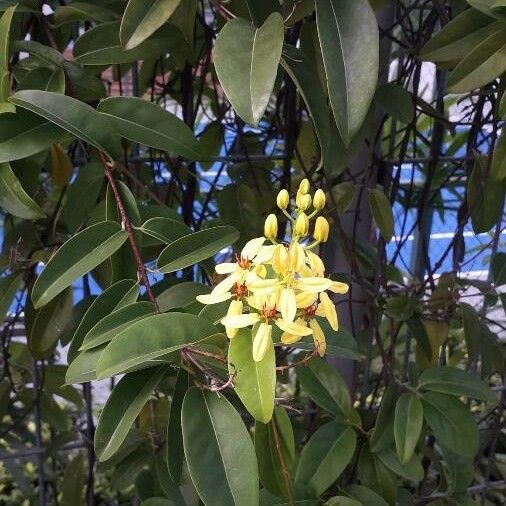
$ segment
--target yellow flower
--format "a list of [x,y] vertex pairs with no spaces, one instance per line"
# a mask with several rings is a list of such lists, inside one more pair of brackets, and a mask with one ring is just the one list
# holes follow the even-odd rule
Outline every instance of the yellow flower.
[[297,306],[296,295],[294,290],[289,288],[282,288],[279,299],[279,310],[281,314],[282,318],[285,322],[293,322],[295,318],[297,310]]
[[307,235],[309,227],[309,220],[307,215],[303,212],[302,212],[296,218],[293,231],[295,236],[301,237],[305,237]]
[[324,192],[322,189],[318,189],[315,193],[313,199],[313,205],[315,209],[319,211],[320,210],[324,208],[326,203],[326,197]]
[[320,257],[314,253],[310,251],[306,251],[306,257],[311,271],[313,276],[324,277],[325,267]]
[[300,182],[298,192],[302,193],[303,194],[307,194],[309,191],[310,187],[310,183],[308,179],[306,178]]
[[297,279],[294,283],[296,288],[306,292],[316,293],[323,292],[328,289],[332,286],[334,282],[328,278],[312,276],[310,277],[304,277]]
[[325,242],[328,240],[329,232],[329,223],[324,217],[320,216],[316,220],[314,232],[313,236],[316,241],[321,242]]
[[326,348],[326,341],[324,333],[316,319],[311,319],[309,324],[313,332],[313,338],[315,345],[315,347],[321,357],[325,356]]
[[275,214],[269,214],[266,219],[265,221],[264,228],[264,234],[267,239],[271,239],[272,240],[276,238],[278,233],[278,222],[277,218]]
[[282,244],[278,244],[274,249],[272,257],[272,265],[273,269],[277,274],[281,274],[285,272],[288,262],[288,252],[286,247]]
[[[231,317],[232,316],[242,315],[243,309],[243,302],[240,300],[232,300],[229,307],[227,312],[227,316]],[[237,332],[238,332],[238,328],[234,327],[226,326],[226,333],[228,338],[231,339],[236,336]]]
[[261,323],[253,339],[253,348],[252,352],[254,361],[258,362],[262,360],[267,352],[270,346],[272,346],[272,325],[265,323]]
[[326,292],[322,292],[319,297],[320,299],[320,303],[316,309],[316,313],[318,316],[322,316],[326,318],[330,325],[333,330],[338,331],[338,318],[336,309],[334,304]]
[[285,188],[278,193],[277,198],[277,204],[278,208],[282,210],[286,210],[288,206],[290,201],[290,197],[288,192]]
[[297,208],[303,211],[307,210],[311,205],[311,197],[308,193],[304,194],[300,192],[298,192],[296,196],[296,204]]

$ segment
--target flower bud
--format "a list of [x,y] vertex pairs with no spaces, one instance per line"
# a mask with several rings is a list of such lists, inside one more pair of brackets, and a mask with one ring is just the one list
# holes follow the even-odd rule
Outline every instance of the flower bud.
[[298,236],[299,237],[303,237],[307,235],[309,228],[309,219],[307,215],[303,212],[301,213],[300,213],[296,219],[294,226],[294,235]]
[[283,244],[278,244],[274,249],[272,257],[272,266],[274,271],[278,274],[282,274],[287,271],[288,257],[288,253],[286,248]]
[[316,241],[321,242],[325,242],[328,240],[329,232],[329,224],[326,218],[319,216],[316,221],[314,232],[313,236]]
[[264,236],[269,239],[275,239],[278,233],[278,223],[277,218],[275,214],[269,214],[265,221],[264,226]]
[[324,208],[326,203],[326,197],[324,192],[322,189],[318,189],[315,193],[313,199],[313,205],[316,210],[320,210]]
[[302,247],[299,242],[295,242],[289,247],[288,258],[288,266],[290,271],[295,272],[299,272],[304,266],[304,261],[305,257],[304,255],[304,251]]
[[311,196],[308,194],[304,194],[299,191],[296,196],[296,204],[297,208],[303,211],[307,210],[311,205]]
[[308,179],[306,178],[300,182],[298,193],[299,192],[302,194],[307,194],[309,191],[310,187],[310,183]]
[[290,198],[288,192],[285,188],[278,193],[277,198],[277,205],[280,209],[284,210],[288,207]]

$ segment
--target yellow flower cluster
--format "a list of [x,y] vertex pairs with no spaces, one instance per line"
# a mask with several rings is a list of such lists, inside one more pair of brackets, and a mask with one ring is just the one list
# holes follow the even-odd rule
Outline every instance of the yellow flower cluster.
[[277,197],[277,205],[290,222],[292,234],[289,242],[277,242],[278,222],[276,214],[270,214],[265,221],[264,236],[250,240],[244,247],[234,263],[223,263],[216,266],[216,273],[227,276],[216,285],[210,294],[198,296],[197,300],[204,304],[214,304],[231,300],[226,316],[221,321],[230,340],[235,337],[239,329],[253,326],[253,359],[260,362],[272,343],[272,324],[276,325],[283,333],[280,341],[285,344],[292,344],[312,334],[317,352],[323,357],[326,349],[325,336],[315,316],[325,317],[334,330],[338,330],[338,320],[336,308],[326,291],[342,294],[348,292],[348,285],[326,278],[324,264],[318,255],[312,251],[319,244],[327,241],[329,233],[329,223],[322,215],[316,218],[311,241],[309,236],[310,222],[325,206],[325,193],[320,189],[316,191],[313,197],[309,194],[310,182],[306,178],[301,182],[296,196],[294,217],[287,210],[291,200],[287,190],[280,191]]

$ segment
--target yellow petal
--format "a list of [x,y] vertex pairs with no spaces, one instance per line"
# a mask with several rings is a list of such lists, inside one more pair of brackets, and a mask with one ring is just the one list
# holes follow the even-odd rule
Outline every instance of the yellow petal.
[[304,321],[300,319],[295,322],[289,323],[286,322],[282,319],[277,319],[275,322],[278,327],[285,332],[292,335],[297,336],[307,336],[312,334],[312,330],[305,325],[306,324],[300,323]]
[[349,289],[349,285],[345,283],[339,282],[333,282],[329,289],[331,291],[334,293],[342,294],[346,294],[347,293]]
[[200,295],[196,297],[196,300],[201,303],[207,305],[220,303],[229,300],[233,295],[229,292],[225,292],[220,294],[211,292],[210,294]]
[[326,351],[326,343],[325,336],[320,326],[316,320],[312,319],[309,324],[313,332],[313,337],[316,349],[321,357],[323,357]]
[[263,322],[259,327],[254,337],[253,342],[253,347],[252,352],[254,361],[258,362],[261,361],[267,352],[270,346],[272,346],[272,326]]
[[297,294],[296,295],[296,302],[297,308],[306,308],[310,306],[315,303],[318,297],[318,293],[305,292],[301,292]]
[[215,271],[219,274],[230,274],[235,271],[239,269],[239,267],[237,263],[220,263],[222,264],[217,264],[215,267]]
[[262,246],[254,258],[254,263],[257,264],[267,263],[271,261],[273,254],[275,246],[273,245],[269,245],[265,246]]
[[289,323],[293,322],[295,318],[297,310],[297,305],[295,293],[293,289],[287,288],[282,288],[279,299],[279,310],[282,316],[283,320]]
[[243,271],[239,270],[234,272],[224,279],[214,287],[211,293],[214,294],[221,294],[226,292],[230,292],[234,284],[240,281],[242,276],[242,272]]
[[253,271],[255,275],[261,278],[265,278],[267,274],[267,270],[265,266],[266,265],[260,264],[256,266]]
[[319,256],[314,253],[310,251],[306,251],[306,256],[310,266],[311,270],[315,276],[323,277],[325,269],[323,262]]
[[304,265],[304,261],[305,257],[304,255],[304,251],[301,245],[297,241],[290,246],[288,254],[289,258],[289,269],[293,272],[297,272],[301,270]]
[[247,327],[256,323],[260,320],[260,315],[257,313],[245,313],[247,314],[234,315],[226,316],[221,319],[221,323],[226,327],[239,328],[243,328]]
[[252,260],[257,254],[264,243],[266,239],[264,237],[260,237],[251,240],[246,243],[241,252],[241,258]]
[[332,329],[336,331],[338,330],[338,318],[336,309],[335,305],[325,291],[320,294],[320,301],[324,314],[328,321]]
[[316,293],[322,292],[330,288],[334,281],[323,277],[304,277],[300,278],[296,281],[296,287],[300,290],[309,292]]
[[[242,301],[238,300],[232,300],[227,311],[227,316],[232,316],[241,315],[243,310],[243,305]],[[234,327],[226,326],[226,333],[228,338],[231,339],[235,337],[239,329]]]
[[275,248],[272,257],[272,264],[274,271],[278,274],[286,274],[288,270],[288,253],[286,248],[283,244],[278,244]]
[[253,282],[248,283],[248,287],[251,291],[256,292],[261,292],[270,293],[277,290],[279,286],[279,281],[276,279],[268,278],[266,279],[259,279]]
[[301,340],[303,336],[295,336],[286,332],[284,332],[281,337],[281,342],[288,345],[293,344]]

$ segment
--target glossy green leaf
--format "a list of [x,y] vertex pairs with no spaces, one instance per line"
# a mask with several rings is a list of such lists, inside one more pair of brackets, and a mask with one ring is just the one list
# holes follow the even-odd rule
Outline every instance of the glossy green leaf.
[[32,200],[22,187],[20,182],[12,170],[9,163],[0,163],[0,207],[13,215],[21,218],[35,220],[45,218],[45,214],[38,204]]
[[494,283],[497,287],[506,284],[506,252],[497,252],[492,258],[491,264],[493,276]]
[[432,430],[438,442],[447,447],[457,454],[469,457],[474,457],[478,448],[478,430],[474,419],[466,406],[459,400],[449,395],[438,393],[428,393],[422,397],[424,416],[429,426]]
[[73,2],[67,5],[61,5],[56,8],[54,12],[54,22],[57,27],[68,23],[73,23],[77,21],[93,21],[102,23],[112,21],[118,17],[115,12],[105,7],[96,4],[83,2]]
[[259,506],[258,469],[253,444],[240,416],[224,396],[191,388],[185,396],[182,411],[182,421],[184,448],[191,479],[202,501],[208,506]]
[[161,272],[168,273],[174,272],[190,266],[209,258],[228,246],[234,243],[239,237],[239,233],[234,227],[228,226],[219,226],[206,229],[184,236],[169,244],[161,253],[157,261],[157,267]]
[[13,105],[8,102],[8,98],[10,95],[9,62],[9,49],[10,29],[16,6],[8,7],[0,18],[0,113],[11,113],[15,111]]
[[506,5],[503,0],[467,0],[468,3],[475,8],[490,16],[496,16],[500,18],[506,17]]
[[354,484],[346,487],[345,491],[352,497],[359,501],[364,506],[388,506],[384,499],[372,490],[362,485]]
[[409,460],[403,463],[400,462],[394,449],[390,449],[379,453],[377,455],[380,461],[395,474],[407,480],[417,483],[423,479],[424,473],[420,458],[416,456],[412,456]]
[[370,441],[371,449],[375,452],[379,452],[393,445],[394,443],[394,422],[395,408],[398,396],[398,389],[396,385],[390,385],[385,391],[382,398],[375,425]]
[[133,280],[126,279],[117,282],[106,289],[92,302],[81,320],[74,333],[68,355],[69,361],[73,360],[86,335],[100,320],[104,318],[116,309],[132,303],[136,301],[138,296],[138,284]]
[[185,309],[195,304],[201,304],[195,301],[198,295],[208,294],[210,290],[209,286],[200,283],[188,282],[182,282],[175,285],[162,292],[157,298],[157,301],[161,312],[164,312],[178,308]]
[[347,417],[350,413],[351,405],[350,395],[346,384],[338,372],[334,369],[325,361],[319,358],[313,358],[306,367],[297,368],[297,376],[305,392],[310,396],[312,400],[322,408],[332,414],[339,415]]
[[252,333],[250,329],[242,329],[230,342],[228,354],[229,374],[235,374],[234,381],[235,391],[251,415],[257,420],[265,424],[271,420],[274,408],[274,403],[276,380],[276,364],[274,348],[272,343],[261,362],[254,361],[252,353],[253,344]]
[[100,222],[76,234],[57,250],[35,282],[32,292],[32,300],[36,308],[40,307],[46,304],[67,287],[76,279],[91,271],[95,267],[108,258],[126,241],[127,235],[116,222]]
[[104,344],[110,341],[123,330],[129,326],[155,313],[155,306],[150,302],[146,302],[140,301],[117,309],[102,319],[87,333],[81,346],[80,350],[87,350]]
[[394,220],[392,207],[388,198],[382,189],[378,188],[368,189],[368,194],[369,204],[372,214],[384,240],[388,243],[392,238],[394,230]]
[[131,63],[137,60],[155,59],[175,48],[182,37],[177,29],[159,31],[150,38],[133,49],[125,50],[121,45],[119,36],[120,22],[110,22],[100,24],[85,32],[76,42],[74,48],[74,54],[75,62],[84,65],[106,65]]
[[315,432],[303,449],[298,466],[296,476],[296,481],[309,486],[320,496],[340,475],[352,459],[356,446],[356,434],[353,429],[335,421],[324,425]]
[[15,114],[0,114],[0,163],[8,162],[31,156],[48,148],[54,143],[60,140],[64,137],[65,133],[61,128],[38,115],[19,108]]
[[291,484],[293,480],[293,473],[295,461],[295,446],[293,428],[289,417],[285,409],[281,407],[276,407],[274,411],[274,416],[268,425],[260,422],[255,423],[255,435],[254,439],[255,449],[258,461],[258,465],[260,480],[263,486],[272,493],[278,496],[285,497],[289,497],[289,492],[286,488],[286,476],[284,476],[284,466],[289,474],[288,478]]
[[120,38],[122,46],[127,50],[136,47],[151,35],[167,21],[179,5],[182,0],[129,0],[123,15],[120,28]]
[[4,321],[7,313],[18,290],[21,288],[23,276],[22,273],[14,273],[0,278],[0,319]]
[[110,97],[100,103],[97,110],[109,118],[110,122],[114,125],[121,136],[133,141],[194,160],[201,157],[198,142],[190,129],[181,119],[152,102],[134,97]]
[[485,85],[506,71],[506,38],[504,26],[500,26],[497,30],[491,34],[475,47],[457,66],[449,76],[447,85],[450,92],[457,93],[464,93]]
[[64,71],[61,67],[54,69],[42,67],[39,67],[29,72],[28,72],[18,84],[17,91],[26,90],[40,90],[61,93],[65,93],[65,75]]
[[248,21],[238,18],[229,21],[220,32],[216,40],[214,51],[214,61],[217,74],[225,93],[238,115],[246,122],[252,125],[257,126],[267,107],[273,89],[282,50],[284,31],[283,17],[278,13],[272,13],[261,27],[256,28]]
[[414,120],[415,113],[415,109],[413,97],[406,89],[399,85],[394,83],[389,83],[379,87],[376,91],[375,95],[375,99],[391,117],[403,123],[408,124]]
[[497,398],[485,382],[484,382],[477,376],[465,370],[452,367],[439,367],[427,369],[421,373],[418,383],[418,388],[422,389],[451,395],[459,397],[465,396],[493,403],[497,402]]
[[97,426],[95,436],[95,451],[100,461],[105,461],[112,457],[117,451],[127,436],[139,413],[150,397],[166,371],[166,367],[157,367],[130,373],[123,377],[113,390],[101,413]]
[[449,62],[463,59],[471,51],[488,35],[496,28],[491,18],[474,9],[467,9],[456,16],[428,41],[422,49],[420,56],[423,60],[438,62]]
[[53,123],[66,130],[75,136],[92,145],[98,149],[107,153],[113,158],[120,153],[118,138],[106,116],[100,114],[90,106],[71,97],[56,93],[38,90],[26,90],[15,93],[10,100],[16,105],[22,107],[44,117]]
[[481,346],[480,345],[481,323],[479,314],[473,306],[467,303],[462,302],[460,305],[462,313],[462,317],[464,333],[464,337],[470,362],[479,356]]
[[389,504],[396,504],[397,481],[395,476],[382,462],[376,454],[371,452],[368,444],[366,443],[361,448],[357,466],[358,476],[361,484],[370,488],[382,496],[385,501]]
[[211,336],[217,334],[216,328],[208,321],[190,314],[175,312],[150,316],[132,325],[119,334],[108,344],[97,365],[98,378],[103,378],[123,372],[136,366],[142,365],[153,359],[161,357],[188,345],[202,341]]
[[157,217],[148,219],[139,229],[146,235],[153,238],[162,243],[168,244],[183,236],[191,233],[191,230],[181,221],[165,217]]
[[327,506],[362,506],[362,503],[354,499],[344,496],[337,496],[330,498],[326,503]]
[[84,454],[78,453],[67,465],[63,477],[61,502],[59,503],[63,506],[74,506],[83,502],[85,489],[85,480],[86,476],[85,471],[85,465]]
[[348,145],[360,128],[366,116],[375,92],[379,65],[379,38],[377,20],[367,0],[321,0],[316,3],[316,15],[318,32],[328,86],[329,99],[337,126],[345,145]]
[[181,414],[184,397],[188,389],[192,384],[191,377],[185,369],[181,368],[178,373],[170,408],[169,422],[167,428],[167,463],[169,473],[172,479],[176,484],[180,483],[184,458],[183,439],[181,421]]
[[394,434],[398,458],[402,464],[406,464],[412,457],[422,429],[423,421],[423,407],[417,395],[408,392],[401,395],[397,402],[395,411]]

